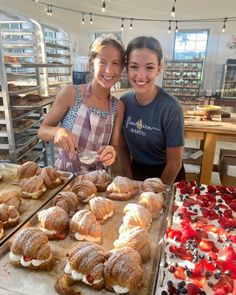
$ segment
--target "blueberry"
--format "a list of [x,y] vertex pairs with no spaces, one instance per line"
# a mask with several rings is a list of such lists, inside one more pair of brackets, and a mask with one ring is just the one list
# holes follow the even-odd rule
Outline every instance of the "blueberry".
[[166,261],[163,262],[163,267],[166,268],[168,267],[168,262]]
[[[182,281],[177,283],[177,287],[178,289],[182,289],[185,285],[185,282]],[[184,284],[183,285],[183,283],[184,283]]]
[[168,295],[167,291],[163,290],[161,293],[161,295]]
[[173,286],[173,282],[170,280],[167,281],[167,286]]
[[192,275],[192,271],[188,269],[187,268],[186,273],[187,277],[191,277]]
[[185,288],[182,288],[180,291],[181,294],[187,294],[188,292],[189,291]]

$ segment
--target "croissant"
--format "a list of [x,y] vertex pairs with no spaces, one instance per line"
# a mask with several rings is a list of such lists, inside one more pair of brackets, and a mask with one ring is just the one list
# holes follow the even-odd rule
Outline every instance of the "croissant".
[[43,179],[41,175],[37,176],[35,176],[28,178],[23,179],[20,181],[20,185],[22,189],[22,190],[21,194],[22,198],[28,198],[37,199],[41,197],[42,195],[46,190]]
[[132,203],[130,203],[125,206],[123,211],[125,214],[123,218],[123,224],[125,225],[140,226],[146,229],[148,229],[150,226],[152,221],[152,217],[150,211],[140,205]]
[[57,206],[62,208],[66,211],[69,216],[70,217],[71,217],[77,212],[79,208],[79,204],[78,199],[76,194],[70,191],[62,191],[55,196],[53,200],[53,206]]
[[94,213],[95,216],[98,221],[103,221],[110,217],[114,214],[115,207],[114,203],[110,200],[102,197],[93,197],[89,202],[89,206],[92,213]]
[[66,236],[68,232],[69,224],[69,218],[67,212],[62,208],[55,206],[43,210],[38,213],[38,219],[40,223],[40,229],[45,233],[46,233],[49,239],[65,239]]
[[65,267],[65,272],[75,281],[81,281],[95,289],[101,289],[104,285],[104,264],[106,256],[105,255],[105,251],[103,247],[94,243],[86,241],[87,242],[76,242],[68,252],[68,258],[67,263]]
[[28,268],[34,270],[50,270],[53,265],[53,257],[51,249],[49,244],[47,235],[37,228],[29,227],[30,228],[25,228],[19,231],[16,236],[13,242],[11,247],[9,256],[11,263],[15,266],[19,266]]
[[4,236],[4,229],[2,221],[0,221],[0,241]]
[[143,272],[142,264],[140,255],[137,251],[130,247],[123,247],[125,248],[111,250],[108,254],[108,259],[105,264],[104,271],[105,286],[109,291],[113,291],[118,294],[125,293],[133,294],[137,294],[142,286]]
[[160,178],[148,178],[144,180],[144,181],[141,185],[141,190],[144,192],[152,192],[157,193],[166,191],[165,190],[165,186],[161,180]]
[[92,182],[96,185],[97,189],[98,192],[102,192],[105,191],[108,185],[111,180],[111,178],[109,174],[104,169],[102,170],[98,170],[92,171],[80,176],[80,179],[90,180]]
[[74,192],[77,196],[80,202],[84,203],[88,203],[90,199],[94,197],[97,191],[95,184],[88,180],[79,180],[75,182],[72,188],[72,192]]
[[17,210],[19,208],[21,201],[21,193],[19,191],[15,190],[10,190],[12,191],[3,192],[5,193],[0,193],[0,203],[5,203],[5,204],[14,206]]
[[73,288],[73,284],[75,283],[71,277],[71,276],[68,275],[67,274],[63,275],[56,280],[55,286],[55,290],[56,290],[58,294],[65,295],[81,295],[81,292]]
[[45,185],[48,189],[52,189],[57,186],[61,184],[63,180],[62,181],[61,175],[56,169],[50,166],[46,167],[44,167],[41,172],[41,175],[44,181]]
[[17,175],[18,179],[27,178],[37,175],[39,175],[41,173],[41,169],[36,162],[29,161],[23,164],[19,167],[18,167],[17,171]]
[[116,200],[124,200],[124,201],[129,199],[136,195],[138,192],[138,188],[135,182],[126,177],[118,176],[116,176],[113,180],[111,184],[109,184],[106,191],[107,191],[107,197]]
[[164,198],[162,193],[156,193],[158,194],[151,192],[145,192],[141,194],[139,200],[139,204],[141,205],[150,211],[152,215],[152,218],[157,218],[163,212],[164,202]]
[[88,210],[79,210],[72,218],[70,224],[70,230],[71,236],[75,238],[77,240],[85,240],[94,242],[99,243],[101,242],[101,227],[94,214]]
[[121,231],[119,237],[114,243],[114,248],[117,248],[130,247],[138,251],[141,257],[143,262],[147,261],[150,258],[151,254],[151,245],[149,235],[146,229],[143,228],[138,226],[136,227],[130,226],[123,230]]
[[17,210],[14,206],[4,204],[0,204],[0,220],[3,224],[3,227],[6,228],[12,227],[19,223],[19,214]]

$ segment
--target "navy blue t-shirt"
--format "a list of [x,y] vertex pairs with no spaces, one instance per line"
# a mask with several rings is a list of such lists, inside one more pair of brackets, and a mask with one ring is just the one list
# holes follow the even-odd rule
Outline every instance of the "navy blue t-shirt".
[[159,87],[158,89],[158,93],[154,100],[145,106],[141,105],[137,102],[135,92],[133,91],[126,93],[120,99],[125,103],[125,113],[123,125],[123,131],[128,144],[130,153],[135,162],[148,165],[161,165],[166,163],[166,147],[177,147],[184,146],[184,121],[182,107],[178,100]]

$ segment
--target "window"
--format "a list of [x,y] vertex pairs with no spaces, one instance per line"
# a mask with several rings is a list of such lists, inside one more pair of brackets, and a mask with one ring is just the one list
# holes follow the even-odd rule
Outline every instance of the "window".
[[175,59],[187,60],[191,59],[205,59],[207,46],[208,34],[208,30],[202,30],[194,31],[190,30],[188,31],[180,31],[176,33],[175,37],[174,58]]

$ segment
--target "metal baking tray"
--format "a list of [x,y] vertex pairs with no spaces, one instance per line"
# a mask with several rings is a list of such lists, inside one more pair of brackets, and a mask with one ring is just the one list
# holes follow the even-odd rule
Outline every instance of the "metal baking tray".
[[[66,261],[66,254],[71,245],[77,241],[68,236],[65,240],[55,241],[49,241],[57,262],[52,270],[45,272],[30,272],[29,270],[22,268],[16,268],[9,263],[8,253],[12,242],[17,232],[9,240],[0,247],[0,295],[2,289],[12,292],[19,292],[25,295],[33,295],[37,287],[37,295],[43,295],[48,294],[53,295],[57,294],[54,288],[55,283],[57,278],[64,274],[64,268]],[[155,291],[157,272],[162,243],[162,236],[164,229],[163,223],[164,225],[166,223],[168,210],[165,210],[161,216],[153,221],[149,232],[152,244],[151,251],[151,259],[143,265],[144,271],[143,286],[138,294],[141,295],[153,295]],[[128,201],[114,201],[116,207],[115,214],[102,225],[102,246],[108,251],[113,248],[113,243],[118,237],[118,230],[122,222],[123,213],[123,209],[126,204],[137,202],[138,196]],[[76,284],[83,295],[109,295],[115,293],[104,290],[94,290],[80,283]],[[38,226],[38,220],[36,214],[22,227]],[[75,180],[74,178],[63,190],[70,190]],[[53,199],[42,208],[41,209],[50,207],[52,203]],[[168,192],[166,199],[169,200],[169,194]],[[100,193],[97,195],[102,195],[106,193]],[[169,205],[169,201],[167,203],[167,208]]]
[[21,89],[13,91],[11,90],[9,90],[9,94],[12,95],[23,94],[35,91],[40,89],[42,87],[38,86],[21,86],[20,85]]
[[[74,177],[72,173],[68,172],[61,172],[62,177],[64,181],[61,185],[51,190],[47,190],[40,199],[36,200],[30,199],[22,199],[21,204],[19,208],[20,220],[19,224],[14,227],[4,230],[5,234],[4,236],[0,241],[0,245],[7,241],[11,235],[15,232],[28,220],[56,194],[65,186],[71,181],[73,177]],[[13,164],[9,163],[0,163],[0,172],[3,176],[3,180],[0,183],[0,191],[5,192],[13,189],[20,190],[20,185],[19,187],[18,181],[16,177],[16,170],[20,165]]]
[[28,105],[18,106],[11,106],[11,109],[28,110],[29,109],[35,108],[33,109],[38,108],[42,108],[42,107],[52,103],[54,100],[54,98],[52,97],[42,97],[42,100],[33,104],[31,103],[33,102],[26,104]]

